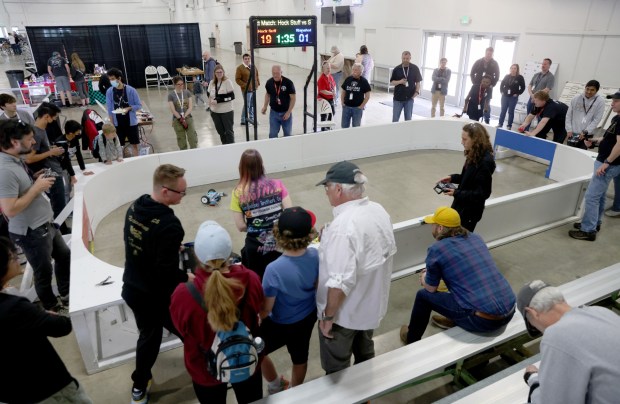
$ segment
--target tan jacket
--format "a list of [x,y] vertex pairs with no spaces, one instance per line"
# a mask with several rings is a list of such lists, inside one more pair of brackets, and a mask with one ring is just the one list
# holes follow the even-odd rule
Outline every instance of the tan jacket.
[[[250,72],[249,68],[244,65],[245,64],[240,64],[236,70],[235,79],[236,83],[240,86],[242,91],[245,92],[246,90],[246,83],[248,83]],[[260,84],[259,76],[257,68],[254,65],[254,86],[250,86],[250,91],[255,91]]]

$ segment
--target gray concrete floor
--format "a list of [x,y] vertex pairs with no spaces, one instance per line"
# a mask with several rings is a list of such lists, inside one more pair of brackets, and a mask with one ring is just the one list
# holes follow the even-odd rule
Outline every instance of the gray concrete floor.
[[[490,252],[515,291],[530,279],[541,278],[555,284],[564,283],[617,262],[620,258],[617,241],[620,237],[620,220],[605,217],[602,229],[595,243],[577,241],[567,237],[568,224],[494,249]],[[394,223],[431,212],[437,206],[451,201],[434,193],[431,188],[439,177],[452,172],[458,172],[463,162],[462,154],[457,152],[417,151],[359,160],[358,163],[370,179],[368,195],[387,209]],[[133,362],[89,376],[85,372],[75,337],[71,335],[52,341],[70,371],[83,385],[96,403],[128,402],[131,385],[130,375],[133,369]],[[187,242],[192,239],[200,223],[208,219],[218,220],[232,235],[235,249],[240,249],[244,236],[236,231],[228,207],[230,197],[224,197],[219,207],[205,207],[200,203],[199,196],[209,188],[229,193],[235,182],[225,182],[192,188],[181,204],[174,209],[185,226]],[[189,376],[184,369],[182,349],[174,349],[160,355],[153,371],[155,381],[151,402],[166,403],[196,403]],[[392,282],[388,314],[375,334],[377,355],[400,347],[398,332],[400,325],[407,322],[418,285],[415,276]],[[313,186],[328,168],[323,166],[310,169],[273,173],[274,177],[283,179],[295,203],[315,211],[320,224],[331,219],[331,210],[322,189]],[[546,184],[543,165],[519,158],[499,160],[492,198]],[[158,152],[177,150],[166,102],[166,90],[139,89],[142,101],[157,117],[149,140]],[[122,223],[127,206],[122,206],[103,220],[96,232],[96,256],[116,265],[123,266]],[[402,402],[415,403],[431,402],[454,391],[448,379],[443,378],[372,401],[386,403]],[[391,122],[391,108],[379,103],[391,99],[392,95],[375,88],[363,118],[363,125],[385,124]],[[201,148],[220,144],[212,122],[205,110],[199,107],[194,114]],[[313,334],[307,381],[323,375],[318,358],[318,338]],[[3,71],[24,67],[19,57],[1,57],[0,62],[0,89],[9,85]],[[231,76],[241,60],[231,52],[219,51],[214,54]],[[290,377],[290,362],[284,349],[271,355],[279,371]],[[284,66],[284,74],[296,83],[304,82],[307,71],[291,66]],[[300,99],[294,112],[294,134],[303,133]],[[257,64],[264,82],[267,78],[272,62],[258,59]],[[259,115],[259,139],[267,138],[268,124],[266,117]],[[63,114],[70,119],[80,120],[82,110],[78,108],[63,109]],[[236,124],[236,141],[245,141],[244,127]],[[416,104],[430,110],[430,101],[417,98]],[[235,100],[235,111],[242,109],[241,96]],[[429,325],[426,336],[441,331]],[[459,109],[449,106],[446,114],[451,115]],[[263,88],[258,95],[259,106],[264,96]],[[233,393],[229,395],[228,403],[235,403]],[[528,212],[514,212],[525,216]],[[340,119],[337,111],[336,122]]]

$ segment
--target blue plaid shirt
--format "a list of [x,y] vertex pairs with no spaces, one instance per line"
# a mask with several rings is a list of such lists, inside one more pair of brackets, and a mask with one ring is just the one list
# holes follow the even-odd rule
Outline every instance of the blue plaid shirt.
[[486,245],[480,236],[471,232],[468,237],[460,236],[449,237],[436,242],[428,248],[426,262],[427,267],[426,282],[429,286],[438,286],[441,279],[443,279],[456,301],[462,308],[475,310],[494,315],[505,315],[513,309],[516,299],[514,294],[508,282],[495,265]]

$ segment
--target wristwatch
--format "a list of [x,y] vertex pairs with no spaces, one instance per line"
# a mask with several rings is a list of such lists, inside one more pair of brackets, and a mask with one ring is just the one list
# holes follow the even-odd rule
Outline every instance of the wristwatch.
[[529,378],[535,373],[539,373],[534,371],[529,371],[524,373],[524,379],[525,383],[529,385],[528,380],[529,382]]
[[334,317],[335,316],[327,316],[325,313],[325,311],[322,312],[321,320],[324,321],[333,321]]
[[610,163],[608,159],[605,159],[604,162],[604,164],[606,164],[610,165]]

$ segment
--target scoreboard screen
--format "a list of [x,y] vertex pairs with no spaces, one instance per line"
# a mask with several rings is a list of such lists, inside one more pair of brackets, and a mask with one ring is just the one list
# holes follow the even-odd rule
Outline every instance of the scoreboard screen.
[[316,16],[303,16],[299,17],[280,16],[276,17],[251,17],[250,20],[252,42],[252,48],[268,48],[291,47],[316,46],[317,39],[316,30],[317,32]]

